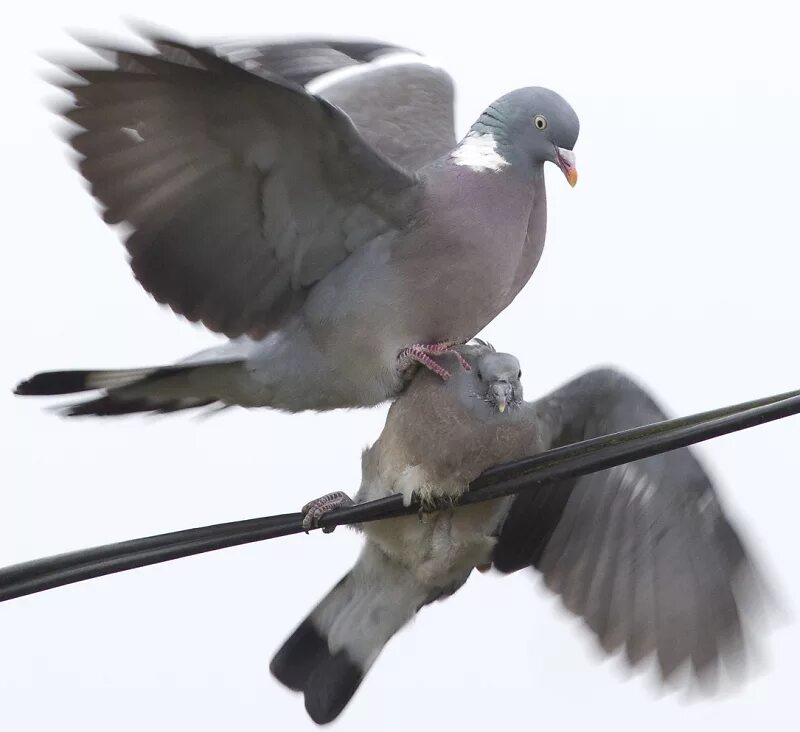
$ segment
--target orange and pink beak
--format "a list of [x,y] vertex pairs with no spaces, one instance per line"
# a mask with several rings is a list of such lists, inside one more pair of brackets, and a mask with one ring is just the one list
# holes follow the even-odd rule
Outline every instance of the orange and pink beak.
[[577,184],[578,176],[575,160],[575,155],[573,151],[562,148],[557,148],[557,164],[564,174],[571,187],[573,187]]

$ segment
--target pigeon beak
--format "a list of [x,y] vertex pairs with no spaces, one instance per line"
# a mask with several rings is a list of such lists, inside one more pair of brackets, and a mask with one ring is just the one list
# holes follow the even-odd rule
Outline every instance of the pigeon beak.
[[512,391],[510,385],[506,382],[495,382],[491,387],[491,391],[494,403],[500,413],[504,413],[512,396]]
[[573,151],[562,148],[556,148],[557,158],[557,163],[567,179],[571,187],[575,186],[578,179],[578,175],[575,163],[575,155]]

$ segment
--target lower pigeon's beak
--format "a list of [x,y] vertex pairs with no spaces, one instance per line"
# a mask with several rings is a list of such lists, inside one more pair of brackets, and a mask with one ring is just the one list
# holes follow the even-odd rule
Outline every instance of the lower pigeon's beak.
[[508,405],[512,398],[512,388],[508,382],[496,382],[492,384],[491,389],[493,402],[500,413],[504,413]]
[[575,163],[575,155],[573,151],[562,148],[557,148],[557,163],[572,187],[576,185],[578,178],[577,169]]

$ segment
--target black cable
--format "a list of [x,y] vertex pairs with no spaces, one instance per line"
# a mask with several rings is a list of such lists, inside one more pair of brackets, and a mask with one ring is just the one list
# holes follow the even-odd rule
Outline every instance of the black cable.
[[[598,471],[796,414],[800,411],[800,394],[799,390],[689,416],[643,426],[549,450],[532,457],[490,468],[475,480],[457,503],[468,504],[532,489],[539,485]],[[60,554],[0,569],[0,602],[79,581],[219,549],[303,532],[301,512],[195,528]],[[400,494],[336,510],[322,517],[320,527],[360,523],[418,512],[419,506],[404,506]]]

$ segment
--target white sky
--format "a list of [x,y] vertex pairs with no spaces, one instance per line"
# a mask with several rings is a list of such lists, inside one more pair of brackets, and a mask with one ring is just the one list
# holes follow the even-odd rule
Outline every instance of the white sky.
[[[482,335],[521,358],[531,399],[593,365],[612,362],[640,378],[677,415],[800,387],[797,337],[800,224],[797,217],[800,111],[798,19],[790,3],[604,2],[441,4],[414,2],[250,3],[74,2],[30,2],[7,9],[0,67],[4,100],[0,134],[3,265],[0,269],[0,317],[6,345],[0,364],[0,566],[72,549],[194,526],[293,510],[328,489],[356,490],[361,447],[379,435],[384,409],[303,417],[237,410],[212,420],[63,421],[9,392],[18,379],[45,368],[150,365],[205,347],[214,337],[159,308],[136,286],[114,235],[103,225],[53,130],[36,53],[73,50],[65,29],[122,33],[121,15],[156,21],[192,37],[303,35],[376,37],[428,52],[443,63],[457,80],[460,131],[494,98],[520,85],[548,85],[568,97],[582,120],[576,151],[581,180],[571,191],[555,168],[549,174],[550,226],[545,255],[530,285]],[[0,605],[0,725],[7,730],[312,730],[300,699],[268,676],[267,661],[296,623],[354,561],[359,539],[341,529],[331,536],[294,537],[205,555],[83,583]],[[624,682],[620,662],[599,663],[589,635],[526,573],[509,578],[475,577],[457,596],[422,612],[386,649],[336,727],[345,730],[456,727],[467,729],[535,727],[670,730],[797,729],[800,628],[788,623],[767,638],[767,668],[739,693],[714,702],[688,704],[675,696],[656,698],[646,677]],[[707,443],[698,450],[753,548],[767,562],[790,610],[800,608],[800,538],[797,531],[800,419],[794,418]]]

